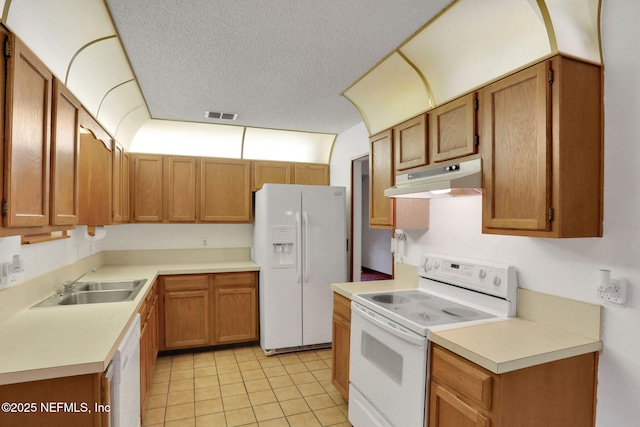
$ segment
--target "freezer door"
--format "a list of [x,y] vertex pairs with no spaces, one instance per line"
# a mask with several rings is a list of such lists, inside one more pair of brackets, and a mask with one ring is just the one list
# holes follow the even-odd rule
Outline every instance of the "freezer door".
[[300,244],[301,200],[301,185],[287,185],[265,184],[255,197],[254,261],[260,265],[259,282],[260,326],[260,345],[266,351],[298,346],[302,345],[302,330],[301,251]]
[[303,345],[330,343],[332,339],[332,292],[330,288],[331,283],[347,282],[347,251],[346,228],[346,191],[344,187],[315,186],[302,186],[302,193],[302,339]]

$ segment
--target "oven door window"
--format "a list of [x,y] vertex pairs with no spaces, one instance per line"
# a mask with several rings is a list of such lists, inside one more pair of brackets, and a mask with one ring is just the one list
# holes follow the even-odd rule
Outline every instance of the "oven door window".
[[427,354],[426,348],[427,338],[412,333],[406,336],[395,328],[383,325],[368,315],[352,308],[350,371],[350,382],[392,426],[422,426],[424,422]]
[[402,355],[374,337],[365,331],[362,331],[362,343],[361,352],[362,356],[374,365],[390,379],[399,385],[402,385],[403,361]]

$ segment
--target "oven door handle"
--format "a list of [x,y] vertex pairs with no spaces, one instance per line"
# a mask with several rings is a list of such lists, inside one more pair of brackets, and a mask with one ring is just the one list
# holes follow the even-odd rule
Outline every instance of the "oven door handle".
[[401,339],[423,349],[427,349],[427,339],[424,337],[394,327],[387,323],[382,321],[375,317],[370,315],[370,314],[358,305],[352,304],[352,311],[367,321],[381,329],[396,336]]

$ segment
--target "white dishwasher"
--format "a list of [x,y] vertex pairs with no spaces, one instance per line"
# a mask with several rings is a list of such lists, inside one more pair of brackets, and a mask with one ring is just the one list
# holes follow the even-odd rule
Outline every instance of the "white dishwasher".
[[115,354],[111,364],[113,368],[113,378],[111,382],[111,427],[137,427],[141,426],[140,401],[140,315],[137,314]]

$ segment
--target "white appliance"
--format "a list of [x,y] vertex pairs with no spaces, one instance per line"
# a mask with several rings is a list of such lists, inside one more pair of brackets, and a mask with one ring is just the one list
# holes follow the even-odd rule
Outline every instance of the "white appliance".
[[424,427],[426,420],[426,392],[428,372],[428,332],[458,326],[462,322],[477,323],[497,320],[516,314],[517,285],[515,268],[509,266],[472,261],[440,255],[423,254],[419,267],[419,289],[411,290],[354,294],[352,300],[349,420],[354,427]]
[[259,293],[260,315],[260,345],[267,355],[313,346],[329,346],[332,340],[332,294],[330,283],[347,282],[347,256],[345,188],[332,186],[311,186],[280,184],[266,184],[255,195],[255,218],[253,259],[260,267]]
[[111,427],[136,427],[141,425],[140,402],[140,315],[137,314],[114,356],[110,365],[113,369],[113,377],[111,381]]

